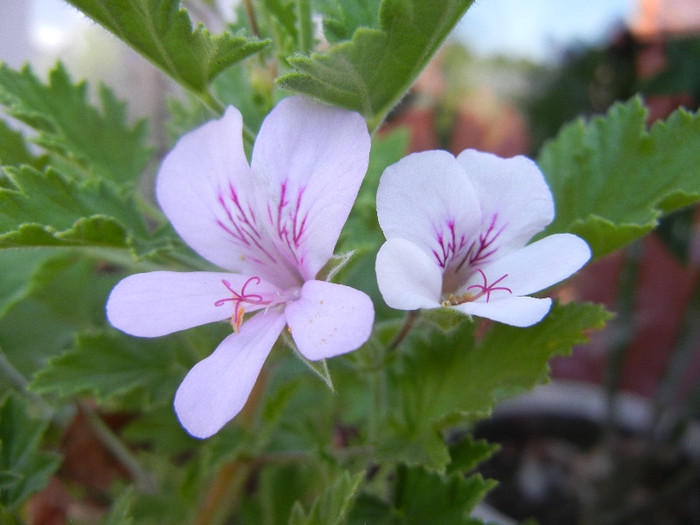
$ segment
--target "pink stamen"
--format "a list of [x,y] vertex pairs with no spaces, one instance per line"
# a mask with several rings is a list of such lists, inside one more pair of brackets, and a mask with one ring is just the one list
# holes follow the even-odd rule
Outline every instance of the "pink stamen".
[[241,289],[240,293],[233,289],[230,283],[226,280],[221,281],[228,291],[232,293],[233,297],[221,299],[213,304],[218,307],[223,305],[229,301],[235,302],[234,313],[231,319],[231,324],[235,333],[243,322],[244,308],[241,304],[266,305],[270,304],[270,301],[264,301],[262,296],[258,294],[246,294],[246,288],[252,281],[256,281],[256,284],[260,284],[261,280],[258,276],[253,276],[244,283]]
[[480,273],[482,277],[483,281],[483,285],[479,284],[475,284],[468,287],[467,291],[473,288],[476,288],[481,290],[478,294],[470,299],[472,301],[476,300],[482,296],[486,295],[486,302],[488,302],[490,298],[490,293],[497,290],[506,291],[512,295],[512,291],[506,287],[501,287],[495,286],[509,276],[506,274],[501,277],[490,285],[489,285],[486,277],[484,273],[481,269],[477,268],[476,267],[476,271]]

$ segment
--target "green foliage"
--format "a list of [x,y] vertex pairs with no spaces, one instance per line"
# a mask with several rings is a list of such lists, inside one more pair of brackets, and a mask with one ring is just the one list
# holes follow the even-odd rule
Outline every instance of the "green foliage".
[[[27,65],[20,73],[0,63],[0,103],[6,106],[8,113],[36,130],[39,135],[32,140],[48,151],[63,158],[84,178],[102,178],[121,185],[132,185],[137,182],[151,156],[151,150],[145,145],[147,130],[145,122],[140,120],[134,127],[127,126],[124,105],[116,100],[112,92],[103,85],[98,91],[101,112],[87,102],[87,86],[84,82],[74,85],[60,62],[49,74],[49,84],[42,84]],[[36,164],[15,138],[0,147],[0,160],[4,164]],[[0,137],[6,140],[7,134],[0,125]],[[3,154],[3,150],[12,148],[12,153]]]
[[171,341],[159,340],[154,343],[147,340],[126,337],[120,334],[80,334],[74,348],[50,360],[44,368],[35,375],[30,387],[34,391],[40,394],[51,392],[64,397],[78,393],[91,392],[99,401],[104,401],[138,388],[144,393],[142,406],[148,406],[156,402],[163,402],[170,399],[190,363],[177,354],[183,354],[181,347]]
[[37,166],[38,160],[30,153],[25,143],[24,138],[20,132],[12,130],[3,120],[0,120],[0,166],[11,165],[29,164]]
[[383,0],[379,11],[379,29],[359,27],[353,35],[352,40],[335,44],[325,53],[315,53],[311,56],[295,55],[287,60],[298,71],[281,77],[277,80],[283,88],[309,95],[329,103],[357,111],[365,117],[371,130],[378,126],[389,111],[402,97],[470,5],[473,0],[446,0],[440,3],[429,0]]
[[109,512],[104,516],[100,522],[100,525],[130,525],[134,522],[131,516],[131,508],[134,495],[134,490],[130,488],[125,490],[115,502]]
[[475,468],[497,451],[499,447],[484,440],[473,440],[469,434],[465,434],[462,439],[453,444],[449,447],[450,461],[447,470],[447,474],[468,472]]
[[460,474],[444,475],[418,467],[407,467],[400,464],[396,473],[391,501],[386,502],[374,496],[364,494],[359,497],[348,523],[352,525],[358,525],[370,523],[378,525],[420,525],[428,523],[432,525],[456,525],[473,523],[468,514],[473,508],[495,484],[477,475],[465,478]]
[[381,0],[359,0],[336,5],[336,10],[329,12],[329,16],[323,19],[324,34],[331,43],[337,43],[346,40],[350,40],[357,29],[361,27],[375,29],[379,29],[379,15]]
[[29,282],[36,269],[50,254],[38,254],[32,251],[25,250],[9,251],[0,251],[0,318],[2,318],[7,311],[29,293],[30,287]]
[[289,521],[289,525],[341,525],[346,523],[349,511],[356,497],[360,485],[364,477],[364,472],[357,473],[354,476],[345,471],[322,495],[317,498],[309,512],[305,513],[301,505],[298,501],[293,508]]
[[0,501],[4,509],[14,510],[31,494],[40,490],[47,484],[50,476],[59,466],[59,457],[55,454],[39,450],[41,439],[46,427],[45,423],[33,420],[28,415],[30,407],[18,397],[8,396],[0,409]]
[[556,218],[542,235],[560,232],[571,232],[585,238],[597,258],[621,247],[653,229],[661,215],[700,200],[700,116],[679,109],[664,122],[657,122],[646,132],[645,121],[648,114],[640,99],[632,99],[626,103],[613,106],[605,117],[596,118],[588,123],[578,121],[565,127],[555,139],[543,148],[538,161],[549,182],[557,207]]
[[132,201],[119,195],[105,183],[100,181],[75,182],[51,168],[42,173],[28,165],[19,169],[7,167],[7,174],[14,188],[0,188],[0,241],[0,248],[48,246],[95,246],[117,248],[135,247],[137,238],[144,240],[149,237],[146,226]]
[[115,2],[108,0],[66,0],[99,23],[148,59],[183,86],[197,93],[205,93],[210,82],[227,67],[263,49],[268,42],[249,39],[244,36],[225,33],[213,36],[199,23],[193,30],[191,20],[186,11],[180,8],[180,0],[132,0],[128,2]]
[[554,305],[552,310],[542,322],[525,329],[496,324],[476,343],[474,336],[474,326],[467,322],[451,332],[436,330],[413,337],[389,372],[388,394],[390,398],[388,405],[392,408],[379,450],[382,457],[400,459],[413,464],[421,463],[443,470],[451,458],[439,430],[456,422],[486,416],[498,400],[529,389],[546,380],[547,362],[551,357],[569,352],[572,346],[587,341],[586,332],[601,328],[609,316],[601,307],[589,304],[571,304],[564,306]]

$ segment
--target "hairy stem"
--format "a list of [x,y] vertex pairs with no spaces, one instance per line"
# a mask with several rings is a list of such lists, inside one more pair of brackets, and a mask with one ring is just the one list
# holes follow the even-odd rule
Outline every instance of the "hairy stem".
[[135,484],[139,490],[148,493],[156,492],[157,484],[155,480],[149,472],[145,471],[129,449],[113,431],[107,426],[94,409],[85,403],[78,403],[78,408],[84,415],[88,424],[91,428],[99,440],[113,456],[117,460],[125,467],[133,479]]
[[387,347],[387,351],[392,351],[398,347],[410,332],[414,325],[420,314],[420,310],[415,310],[409,312],[406,317],[403,325],[394,338]]

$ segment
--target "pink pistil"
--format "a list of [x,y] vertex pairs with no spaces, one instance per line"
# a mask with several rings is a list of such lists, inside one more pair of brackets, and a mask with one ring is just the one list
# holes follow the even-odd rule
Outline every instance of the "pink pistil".
[[240,293],[233,289],[230,283],[225,280],[220,281],[233,295],[233,297],[221,299],[215,302],[215,306],[221,306],[230,301],[234,302],[234,313],[231,319],[231,324],[235,333],[238,329],[242,323],[243,319],[244,311],[243,303],[258,305],[268,305],[271,301],[264,301],[263,296],[256,294],[246,294],[246,288],[251,282],[255,280],[256,284],[260,284],[261,280],[258,276],[253,276],[244,283],[241,289]]

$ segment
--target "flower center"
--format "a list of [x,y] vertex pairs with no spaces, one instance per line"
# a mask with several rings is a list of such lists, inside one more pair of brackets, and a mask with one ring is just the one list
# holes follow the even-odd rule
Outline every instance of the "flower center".
[[[475,270],[480,273],[483,280],[483,284],[475,284],[468,287],[465,293],[458,295],[448,294],[442,304],[442,306],[447,307],[475,301],[481,297],[486,296],[486,302],[490,301],[490,294],[495,291],[506,291],[512,295],[512,291],[508,287],[496,286],[509,275],[505,274],[491,284],[489,284],[484,272],[477,267]],[[470,289],[476,289],[472,293]]]
[[230,301],[234,303],[234,312],[231,318],[231,323],[233,330],[237,333],[243,321],[244,310],[243,304],[264,305],[269,305],[271,301],[265,301],[261,295],[255,294],[250,294],[246,293],[246,288],[252,281],[256,281],[255,284],[260,284],[261,280],[258,276],[253,276],[246,281],[239,292],[232,288],[231,284],[225,280],[221,281],[228,291],[232,293],[233,297],[221,299],[215,302],[215,306],[221,306]]

